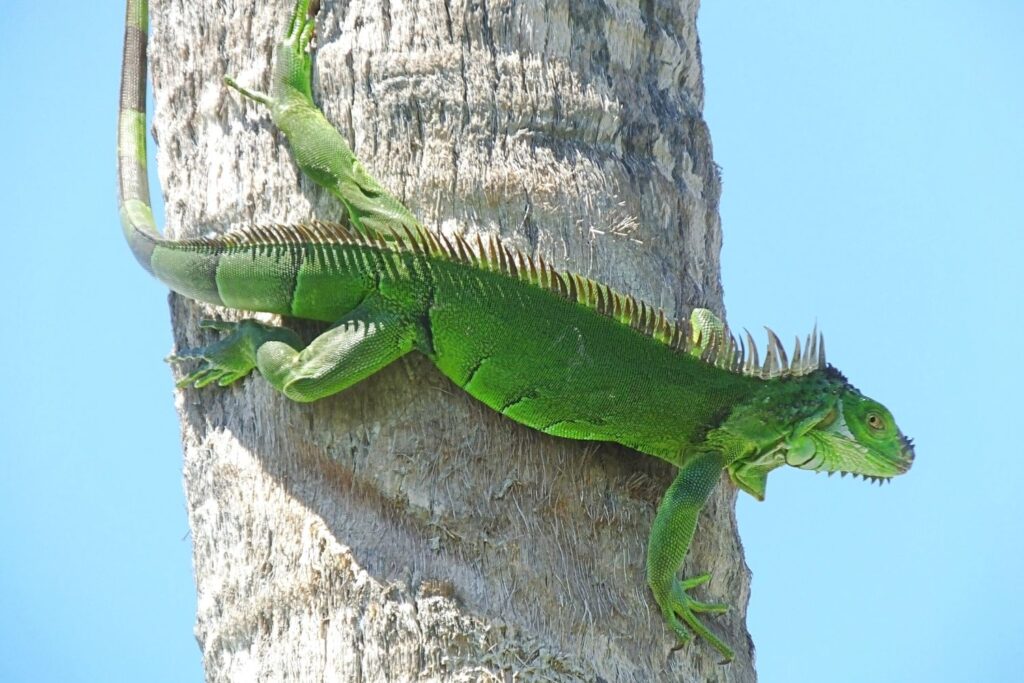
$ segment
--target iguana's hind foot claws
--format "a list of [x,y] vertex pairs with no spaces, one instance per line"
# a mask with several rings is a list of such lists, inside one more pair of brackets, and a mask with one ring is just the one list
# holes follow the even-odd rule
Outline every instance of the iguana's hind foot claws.
[[178,353],[167,358],[167,362],[176,363],[199,359],[200,363],[197,369],[185,376],[175,384],[179,388],[190,386],[202,388],[213,383],[226,386],[244,377],[256,367],[256,352],[261,345],[269,341],[280,341],[298,349],[302,344],[295,333],[287,328],[270,326],[254,320],[232,321],[202,320],[199,327],[227,333],[222,339],[206,346],[182,350]]
[[711,579],[708,573],[681,581],[674,579],[670,594],[663,599],[658,599],[664,618],[679,640],[678,644],[674,649],[678,649],[692,640],[694,634],[705,640],[722,655],[724,664],[730,661],[735,657],[733,651],[701,622],[696,615],[700,613],[719,614],[729,611],[728,605],[716,603],[707,603],[696,600],[689,596],[686,591],[706,583]]
[[236,90],[244,96],[267,106],[273,110],[286,108],[297,100],[312,105],[311,86],[312,61],[308,50],[315,32],[315,16],[319,10],[320,4],[318,0],[297,0],[284,35],[275,47],[275,60],[269,94],[246,88],[240,85],[230,75],[224,78],[225,84]]
[[297,52],[304,52],[311,42],[313,37],[315,26],[314,18],[320,9],[320,0],[297,0],[283,42],[284,44],[293,43]]

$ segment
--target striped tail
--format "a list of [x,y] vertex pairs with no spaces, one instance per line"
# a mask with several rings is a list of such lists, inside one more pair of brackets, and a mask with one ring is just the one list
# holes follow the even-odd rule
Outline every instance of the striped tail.
[[155,248],[162,240],[156,225],[151,207],[147,173],[146,117],[148,0],[127,0],[125,32],[121,78],[117,145],[118,151],[119,205],[122,226],[129,245],[136,258],[147,271],[153,273],[152,256]]

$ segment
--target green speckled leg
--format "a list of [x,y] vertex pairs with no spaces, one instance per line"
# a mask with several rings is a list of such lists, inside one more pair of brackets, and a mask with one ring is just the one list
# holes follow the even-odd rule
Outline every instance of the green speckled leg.
[[318,337],[301,351],[283,342],[273,341],[260,346],[257,355],[257,368],[268,381],[291,399],[303,402],[313,401],[338,392],[373,374],[413,349],[417,338],[415,325],[365,303],[345,320]]
[[649,540],[647,562],[647,580],[666,621],[683,644],[693,637],[686,627],[709,642],[728,661],[733,658],[733,651],[708,630],[697,617],[696,613],[721,613],[727,611],[727,606],[700,602],[690,597],[685,591],[707,582],[711,576],[705,575],[681,581],[675,575],[682,564],[693,536],[700,511],[717,483],[725,461],[720,453],[711,452],[698,455],[687,461],[661,501]]
[[269,326],[250,320],[238,323],[212,322],[203,326],[230,332],[224,339],[201,349],[185,352],[171,359],[176,362],[198,357],[202,362],[198,369],[181,380],[179,386],[193,385],[198,388],[214,382],[224,386],[242,377],[255,368],[276,388],[295,401],[308,402],[336,393],[371,375],[413,349],[417,338],[416,325],[394,315],[381,305],[378,298],[372,297],[304,348],[295,333],[286,328]]
[[365,169],[342,136],[327,120],[312,100],[310,43],[314,32],[314,19],[319,3],[312,3],[308,0],[297,0],[283,38],[276,46],[273,75],[269,94],[244,88],[228,76],[224,81],[243,95],[269,107],[273,121],[287,137],[296,163],[304,173],[343,202],[352,225],[364,235],[374,237],[405,236],[402,226],[417,228],[419,223],[407,208],[384,189]]

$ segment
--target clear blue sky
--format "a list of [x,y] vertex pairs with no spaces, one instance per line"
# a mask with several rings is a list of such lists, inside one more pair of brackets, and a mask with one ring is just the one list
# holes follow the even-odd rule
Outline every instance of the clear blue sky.
[[[762,681],[1005,681],[1017,679],[1024,606],[1020,443],[1011,439],[1019,398],[1024,202],[1023,4],[1017,1],[706,2],[701,17],[708,119],[723,178],[723,276],[730,322],[753,329],[766,322],[789,337],[818,321],[827,332],[830,356],[864,391],[886,402],[919,447],[912,473],[883,488],[794,471],[773,474],[763,504],[743,498],[738,512],[754,581],[750,620]],[[138,270],[121,241],[115,207],[113,140],[122,16],[120,3],[5,3],[0,12],[1,126],[6,133],[0,175],[9,259],[0,276],[8,307],[0,341],[0,539],[0,681],[200,681],[203,675],[192,630],[195,602],[170,375],[161,360],[172,344],[164,290]]]

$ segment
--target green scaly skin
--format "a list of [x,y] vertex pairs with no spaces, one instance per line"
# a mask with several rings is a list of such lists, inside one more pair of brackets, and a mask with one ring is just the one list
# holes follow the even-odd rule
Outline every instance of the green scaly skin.
[[473,396],[517,422],[560,437],[616,442],[674,464],[680,471],[659,506],[649,540],[646,578],[666,621],[681,643],[698,633],[728,661],[733,653],[696,615],[725,612],[727,606],[697,601],[687,592],[709,580],[707,575],[685,580],[677,578],[703,506],[725,470],[734,484],[761,501],[769,472],[785,464],[808,470],[852,473],[884,480],[908,470],[914,450],[884,406],[862,395],[824,361],[823,339],[809,336],[802,354],[798,343],[791,363],[772,332],[763,366],[752,343],[741,349],[714,314],[697,308],[689,320],[671,324],[656,310],[581,276],[560,272],[493,239],[474,243],[427,230],[365,171],[353,152],[312,101],[309,45],[315,26],[309,0],[298,0],[277,50],[270,94],[254,92],[225,79],[239,93],[267,106],[275,123],[288,138],[297,166],[344,203],[349,226],[319,224],[238,230],[218,237],[176,241],[163,239],[155,227],[146,181],[145,98],[147,7],[145,0],[128,0],[118,142],[122,224],[131,249],[142,265],[177,293],[212,304],[329,322],[332,326],[304,348],[294,331],[253,321],[205,323],[225,336],[212,345],[182,353],[173,360],[198,360],[198,368],[183,378],[179,386],[228,385],[254,370],[294,401],[310,401],[339,392],[415,349],[430,358],[445,375]]

